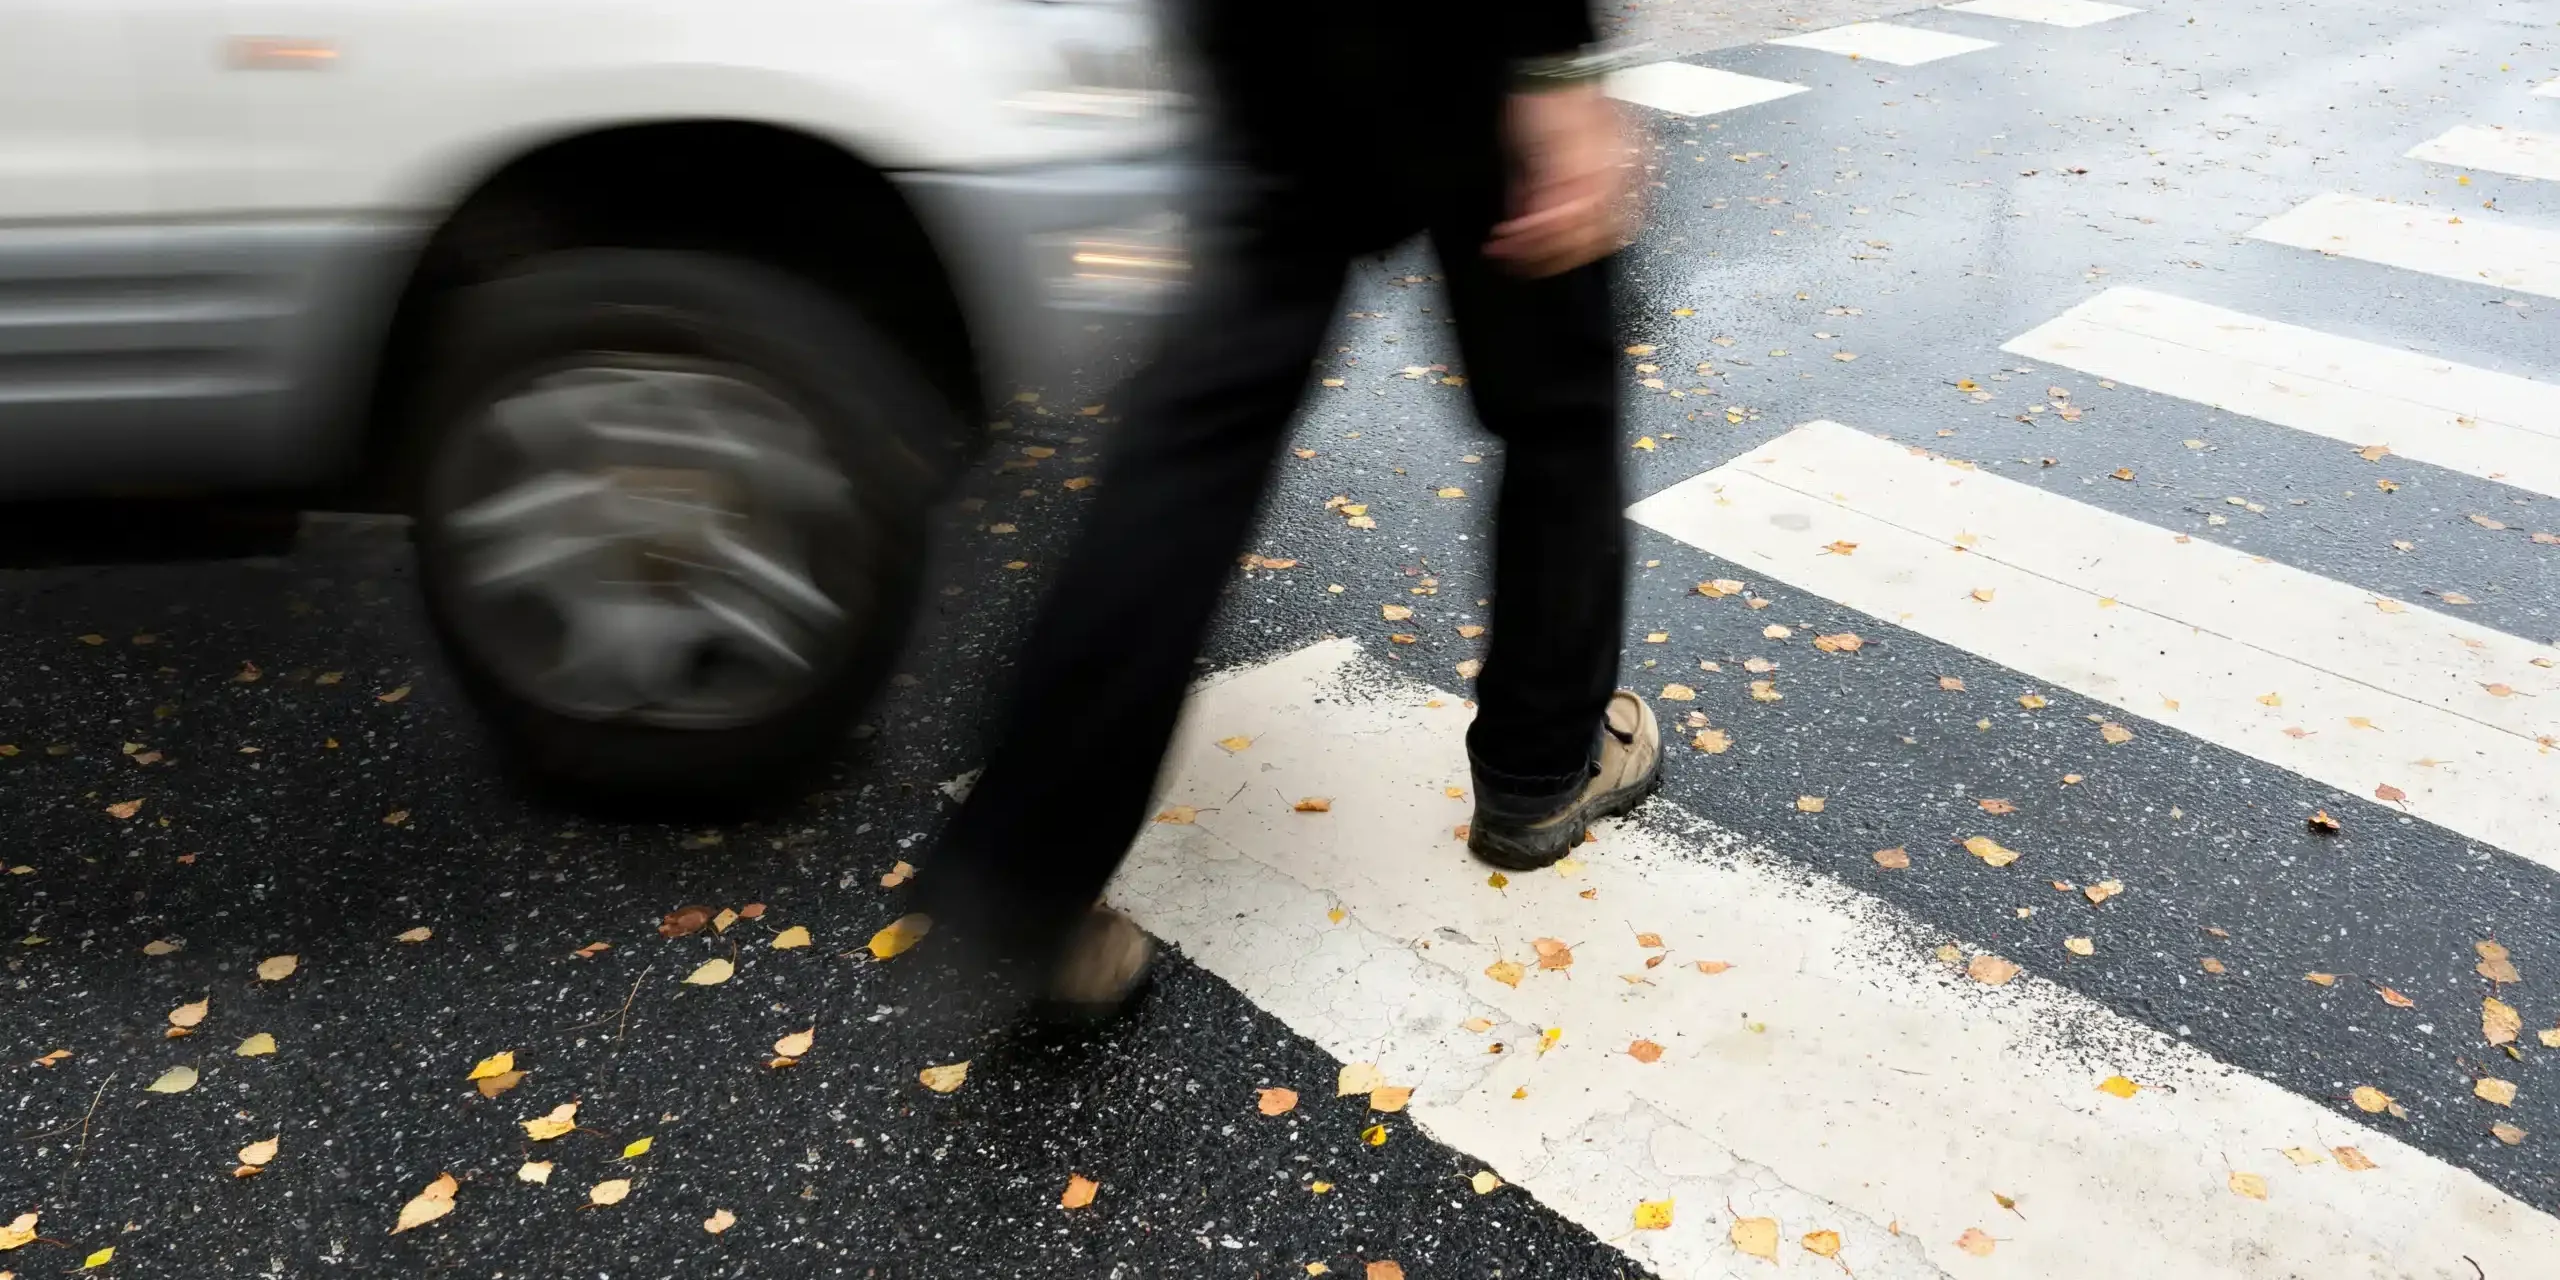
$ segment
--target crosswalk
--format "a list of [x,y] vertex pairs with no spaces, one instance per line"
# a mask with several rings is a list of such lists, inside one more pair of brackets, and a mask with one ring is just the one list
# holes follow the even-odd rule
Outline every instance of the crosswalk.
[[[1112,892],[1116,903],[1327,1050],[1415,1090],[1409,1114],[1427,1132],[1669,1278],[1749,1274],[1764,1229],[1793,1265],[1835,1256],[1861,1276],[2263,1277],[2541,1274],[2560,1253],[2560,1221],[2483,1180],[2474,1165],[2342,1117],[2347,1089],[2316,1097],[2216,1063],[2173,1028],[2008,967],[1991,941],[1952,942],[1898,908],[1669,802],[1657,801],[1551,872],[1501,877],[1459,855],[1467,815],[1464,688],[1436,688],[1350,640],[1330,639],[1212,680],[1195,694],[1163,788],[1171,819],[1151,826]],[[2095,745],[2151,737],[2200,744],[2378,805],[2486,863],[2560,872],[2560,647],[2466,617],[2459,593],[2413,600],[2142,519],[1966,457],[1900,422],[1815,419],[1648,495],[1626,513],[1642,529],[2008,672],[2018,710],[2066,718]],[[2278,448],[2374,465],[2378,497],[2415,466],[2540,498],[2560,498],[2560,365],[2497,369],[2397,343],[2387,307],[2344,335],[2153,287],[2112,286],[2060,308],[1999,346],[2012,356],[2262,427]],[[2301,250],[2504,295],[2560,296],[2560,228],[2495,208],[2443,208],[2332,190],[2290,204],[2246,233],[2255,253]],[[1619,72],[1612,94],[1681,117],[1739,110],[1812,91],[1804,85],[1679,62]],[[2560,134],[2464,124],[2408,148],[2408,161],[2560,182]],[[1998,47],[1992,40],[1886,22],[1769,40],[1780,47],[1913,67]],[[1971,17],[2079,29],[2141,12],[2090,0],[1968,0],[1944,8]],[[2500,535],[2560,549],[2560,532],[2474,518]],[[2113,714],[2043,711],[2065,692]]]

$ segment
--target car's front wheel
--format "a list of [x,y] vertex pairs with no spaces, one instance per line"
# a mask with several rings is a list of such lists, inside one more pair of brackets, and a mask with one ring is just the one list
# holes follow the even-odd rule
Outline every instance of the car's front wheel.
[[893,663],[913,612],[933,449],[956,436],[952,411],[903,351],[850,306],[813,284],[762,264],[706,253],[604,250],[555,255],[457,295],[442,319],[422,398],[414,525],[430,613],[459,677],[506,750],[540,782],[617,806],[689,807],[760,798],[800,779],[825,759]]

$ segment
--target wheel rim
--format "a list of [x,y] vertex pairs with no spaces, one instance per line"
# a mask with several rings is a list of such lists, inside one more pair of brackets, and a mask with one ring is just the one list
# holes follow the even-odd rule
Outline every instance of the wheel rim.
[[445,566],[439,586],[462,642],[516,695],[559,714],[688,728],[717,728],[753,722],[798,699],[827,677],[870,602],[846,597],[860,576],[838,572],[857,530],[855,490],[805,415],[736,366],[702,361],[591,354],[504,388],[446,436],[430,472],[430,531]]

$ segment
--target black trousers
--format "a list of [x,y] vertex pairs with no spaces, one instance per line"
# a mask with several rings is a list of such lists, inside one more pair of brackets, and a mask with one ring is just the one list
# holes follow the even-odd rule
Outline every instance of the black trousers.
[[1500,166],[1489,163],[1436,201],[1417,202],[1413,228],[1378,224],[1374,204],[1349,215],[1350,198],[1269,176],[1238,181],[1203,230],[1201,276],[1154,362],[1131,383],[1124,423],[1108,442],[1087,529],[1066,560],[1034,626],[984,774],[917,882],[923,909],[1018,956],[1044,956],[1095,901],[1143,824],[1199,649],[1250,533],[1268,479],[1331,323],[1351,257],[1381,240],[1427,228],[1442,262],[1476,414],[1505,444],[1498,502],[1491,644],[1475,690],[1480,711],[1467,740],[1479,789],[1523,799],[1574,792],[1585,781],[1617,670],[1626,573],[1609,262],[1542,279],[1519,278],[1478,252],[1503,205]]

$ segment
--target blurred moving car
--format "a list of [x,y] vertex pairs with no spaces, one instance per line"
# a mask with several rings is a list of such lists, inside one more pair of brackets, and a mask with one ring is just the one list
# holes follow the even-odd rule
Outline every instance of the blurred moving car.
[[599,799],[718,797],[771,786],[827,754],[895,660],[917,597],[925,510],[977,444],[989,401],[1067,371],[1095,348],[1096,316],[1157,311],[1184,271],[1169,219],[1179,125],[1146,9],[1129,0],[17,0],[0,9],[0,499],[143,491],[243,493],[411,515],[428,608],[454,669],[505,747],[538,777]]

